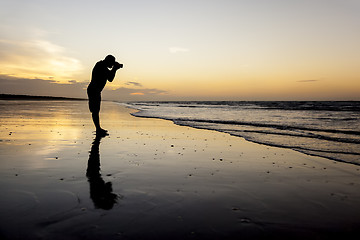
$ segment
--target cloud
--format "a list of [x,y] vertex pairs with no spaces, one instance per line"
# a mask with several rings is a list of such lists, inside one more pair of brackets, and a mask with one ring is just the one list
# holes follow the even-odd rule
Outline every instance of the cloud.
[[[30,95],[49,96],[64,97],[87,98],[86,90],[88,83],[86,82],[78,82],[74,80],[70,81],[70,83],[59,83],[53,80],[36,79],[22,78],[0,74],[0,94],[19,94]],[[151,100],[156,100],[160,97],[167,96],[168,92],[164,90],[153,88],[141,88],[122,87],[111,90],[112,89],[104,89],[102,94],[103,100],[131,101],[138,100],[140,96],[142,100],[146,99]]]
[[130,81],[128,82],[126,82],[125,85],[132,85],[138,87],[142,87],[142,84],[138,82]]
[[0,39],[0,73],[24,78],[56,79],[58,81],[65,82],[73,79],[74,75],[79,73],[83,68],[79,60],[71,57],[66,56],[66,49],[49,41],[40,39],[24,40],[14,40]]
[[10,76],[4,75],[0,75],[0,93],[11,94],[16,94],[37,95],[46,96],[69,97],[86,98],[86,91],[87,83],[72,81],[71,84],[58,83],[53,80],[35,79],[21,78]]
[[186,48],[178,47],[170,47],[169,50],[170,53],[176,53],[185,52],[189,52],[190,50]]
[[320,80],[318,80],[299,80],[296,82],[316,82]]
[[122,100],[126,101],[131,100],[137,100],[139,99],[143,100],[145,99],[150,100],[154,100],[158,99],[159,96],[164,96],[168,94],[168,92],[167,91],[153,88],[143,88],[139,89],[139,88],[134,89],[132,88],[121,87],[119,88],[114,90],[110,90],[106,89],[103,91],[103,96],[108,99],[115,100]]

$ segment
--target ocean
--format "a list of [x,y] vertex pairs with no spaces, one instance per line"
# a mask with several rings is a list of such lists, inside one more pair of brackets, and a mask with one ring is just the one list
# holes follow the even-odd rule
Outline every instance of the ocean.
[[310,155],[323,157],[337,161],[360,165],[360,101],[354,101],[187,101],[189,102],[181,101],[177,102],[132,102],[125,105],[140,110],[132,115],[139,117],[159,118],[173,121],[175,124],[223,132],[257,143],[275,147],[288,148]]

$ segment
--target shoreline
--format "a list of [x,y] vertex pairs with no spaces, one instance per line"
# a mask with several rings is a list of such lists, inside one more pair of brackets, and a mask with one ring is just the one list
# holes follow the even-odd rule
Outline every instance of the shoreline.
[[50,100],[58,100],[77,101],[84,101],[88,99],[77,98],[63,97],[45,96],[26,95],[10,94],[0,94],[0,100],[45,100],[43,101]]
[[[22,105],[18,106],[12,101],[12,111],[0,114],[0,154],[1,158],[0,171],[0,191],[4,194],[0,206],[1,219],[0,237],[6,238],[49,239],[120,239],[264,239],[274,238],[281,239],[320,238],[360,236],[359,228],[360,224],[360,172],[357,166],[306,155],[292,150],[263,146],[225,133],[176,125],[169,120],[140,118],[129,115],[136,110],[111,102],[103,102],[100,115],[102,126],[109,130],[110,135],[96,141],[93,124],[86,103],[82,101],[41,103],[31,107],[31,113]],[[96,202],[101,193],[105,199],[116,194],[116,202],[108,209],[101,208]],[[86,174],[89,168],[96,172],[92,175]],[[44,115],[38,112],[47,112],[56,109]]]
[[353,161],[348,161],[338,158],[325,155],[322,155],[318,153],[312,153],[306,149],[300,149],[289,146],[277,144],[267,143],[250,139],[244,136],[235,134],[217,129],[213,129],[194,125],[181,124],[181,122],[177,122],[176,120],[168,119],[164,117],[148,116],[137,116],[136,113],[140,113],[144,110],[138,109],[137,110],[136,106],[131,106],[127,105],[127,103],[122,104],[127,107],[127,108],[136,110],[137,112],[130,115],[140,118],[160,119],[164,120],[169,121],[178,126],[187,126],[196,129],[208,130],[223,133],[229,134],[231,136],[237,137],[245,140],[245,141],[265,146],[266,147],[273,147],[283,149],[288,149],[310,156],[324,158],[329,160],[332,161],[340,162],[357,166],[360,166],[360,163]]

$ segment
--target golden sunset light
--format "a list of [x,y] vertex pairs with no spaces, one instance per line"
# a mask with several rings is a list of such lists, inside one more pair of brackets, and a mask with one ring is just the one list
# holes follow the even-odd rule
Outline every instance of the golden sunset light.
[[[358,100],[360,95],[360,46],[359,18],[360,3],[354,0],[340,1],[302,1],[292,2],[280,0],[272,1],[184,1],[173,3],[166,1],[108,1],[103,2],[61,1],[1,1],[0,72],[1,93],[29,93],[23,83],[17,85],[17,79],[27,79],[26,84],[31,85],[34,79],[49,81],[54,85],[80,83],[84,86],[58,95],[86,97],[84,90],[89,82],[92,68],[96,62],[102,59],[108,54],[113,54],[124,67],[113,82],[107,86],[103,97],[118,101],[137,100],[225,99],[247,100]],[[127,85],[126,82],[135,82],[141,85]],[[118,90],[118,94],[105,94]],[[149,89],[157,90],[151,94]]]
[[184,240],[243,239],[247,240],[270,239],[360,239],[360,0],[86,0],[0,0],[0,183],[2,196],[0,207],[0,239],[95,239]]

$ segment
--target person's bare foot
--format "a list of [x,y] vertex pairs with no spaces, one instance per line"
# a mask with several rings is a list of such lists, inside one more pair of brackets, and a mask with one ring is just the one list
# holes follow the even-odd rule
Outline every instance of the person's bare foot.
[[100,128],[96,130],[96,134],[99,135],[105,135],[103,136],[108,135],[108,131],[104,129]]

